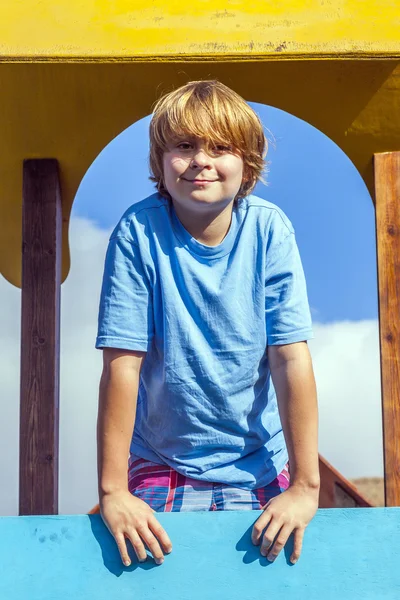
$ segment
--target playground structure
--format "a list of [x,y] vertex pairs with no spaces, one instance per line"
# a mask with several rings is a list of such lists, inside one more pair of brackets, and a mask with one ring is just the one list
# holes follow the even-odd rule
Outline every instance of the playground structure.
[[[99,515],[67,517],[12,517],[0,519],[0,597],[9,600],[66,600],[72,597],[76,600],[107,600],[111,598],[120,600],[168,598],[179,600],[213,600],[217,598],[236,600],[283,598],[287,600],[398,600],[400,589],[399,554],[396,544],[400,531],[400,509],[352,509],[319,510],[308,528],[301,558],[295,566],[288,565],[288,549],[272,564],[259,554],[259,549],[250,543],[250,530],[260,511],[160,513],[158,519],[173,540],[173,551],[159,568],[150,558],[143,564],[134,560],[129,568],[123,567],[115,544]],[[377,531],[384,542],[376,550]]]
[[[398,322],[400,311],[400,52],[397,3],[369,0],[365,3],[311,0],[308,4],[285,1],[273,7],[263,1],[231,3],[215,0],[183,8],[177,0],[129,3],[119,0],[85,4],[74,0],[28,0],[22,5],[7,1],[0,6],[0,21],[3,25],[0,47],[0,204],[2,211],[0,243],[0,271],[9,282],[22,288],[20,462],[20,515],[56,515],[58,511],[58,442],[60,287],[69,270],[68,224],[74,196],[84,174],[103,147],[130,124],[150,113],[152,105],[159,95],[190,80],[216,78],[238,91],[245,99],[276,106],[311,123],[336,142],[355,164],[374,199],[376,221],[386,507],[400,506],[400,330]],[[372,509],[318,514],[310,536],[310,557],[300,577],[302,586],[312,574],[312,564],[322,543],[317,528],[329,522],[330,535],[337,526],[348,541],[348,561],[365,574],[365,583],[376,587],[380,562],[357,564],[356,553],[371,552],[372,542],[362,531],[364,525],[380,527],[395,537],[399,511]],[[321,506],[368,506],[368,502],[321,457]],[[1,532],[14,527],[17,540],[43,526],[44,521],[19,519],[0,522]],[[396,598],[384,594],[400,585],[394,568],[378,595],[351,596],[350,582],[346,594],[328,597]],[[99,528],[98,516],[68,520],[67,530],[84,527],[81,543],[90,538],[88,522]],[[394,545],[383,551],[387,566],[399,554]],[[219,541],[223,533],[208,514],[207,526]],[[286,597],[295,592],[300,580],[295,576]],[[216,517],[220,521],[239,523],[233,515]],[[49,548],[52,534],[49,530],[46,543],[32,548]],[[8,552],[0,543],[0,556],[7,558]],[[207,547],[199,532],[193,539]],[[61,530],[54,540],[68,539]],[[251,516],[237,516],[243,525]],[[35,562],[43,565],[40,551]],[[62,523],[54,516],[54,528]],[[338,540],[331,552],[341,547]],[[172,520],[178,532],[178,519]]]

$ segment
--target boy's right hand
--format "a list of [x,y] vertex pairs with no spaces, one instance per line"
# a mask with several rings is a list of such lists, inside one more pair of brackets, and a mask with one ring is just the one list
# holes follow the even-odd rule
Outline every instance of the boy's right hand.
[[127,490],[104,494],[100,502],[100,512],[105,523],[116,542],[124,565],[128,567],[131,563],[126,544],[126,538],[130,540],[139,561],[143,562],[147,559],[146,545],[152,554],[156,563],[161,564],[164,559],[164,553],[170,553],[172,549],[172,544],[167,534],[154,515],[155,511],[145,502],[134,496]]

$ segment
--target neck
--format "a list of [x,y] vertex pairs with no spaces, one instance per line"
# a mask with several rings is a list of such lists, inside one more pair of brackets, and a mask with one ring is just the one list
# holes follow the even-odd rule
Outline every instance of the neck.
[[191,236],[204,245],[215,246],[221,243],[226,236],[230,227],[232,216],[233,202],[231,202],[218,212],[202,214],[197,214],[193,215],[181,210],[180,206],[174,203],[174,209],[180,221],[185,228],[191,235]]

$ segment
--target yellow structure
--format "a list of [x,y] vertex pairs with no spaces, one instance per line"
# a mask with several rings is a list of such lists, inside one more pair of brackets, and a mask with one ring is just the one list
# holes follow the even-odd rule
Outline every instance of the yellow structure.
[[26,158],[56,158],[60,163],[63,207],[63,280],[67,276],[69,267],[68,224],[72,203],[79,184],[89,166],[105,145],[133,122],[151,112],[152,104],[162,93],[193,79],[217,78],[236,90],[246,99],[279,107],[311,123],[335,141],[353,161],[372,192],[373,184],[372,153],[400,149],[400,62],[399,7],[397,1],[381,0],[284,0],[280,2],[203,0],[189,7],[176,0],[86,0],[5,0],[0,5],[0,271],[13,284],[20,285],[22,188],[22,161]]

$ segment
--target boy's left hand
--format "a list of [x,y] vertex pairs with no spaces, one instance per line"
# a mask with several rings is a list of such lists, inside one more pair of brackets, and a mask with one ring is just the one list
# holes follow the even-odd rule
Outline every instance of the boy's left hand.
[[[268,561],[273,561],[285,545],[290,535],[294,532],[294,548],[290,560],[294,565],[300,556],[305,529],[315,514],[318,507],[318,491],[298,487],[294,484],[284,492],[270,500],[263,508],[263,513],[255,523],[252,532],[252,542],[256,545],[262,544],[260,550],[262,555],[267,557]],[[262,534],[267,526],[266,532]]]

